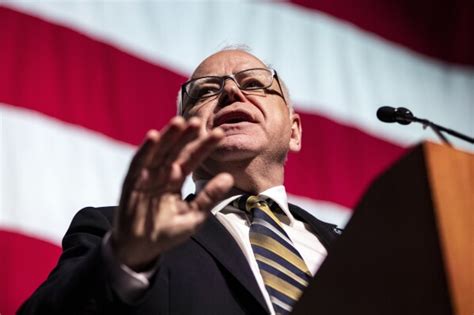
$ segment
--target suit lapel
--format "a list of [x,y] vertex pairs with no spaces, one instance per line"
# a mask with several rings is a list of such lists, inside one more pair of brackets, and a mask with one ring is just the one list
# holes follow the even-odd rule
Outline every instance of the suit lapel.
[[192,238],[196,241],[210,253],[255,299],[262,309],[262,311],[269,313],[267,306],[246,258],[243,254],[240,248],[234,239],[230,234],[212,214],[207,220],[202,227]]
[[333,242],[338,236],[341,232],[336,225],[330,224],[319,220],[309,213],[299,207],[292,204],[289,204],[290,211],[296,218],[302,221],[307,223],[311,228],[325,248],[329,251]]

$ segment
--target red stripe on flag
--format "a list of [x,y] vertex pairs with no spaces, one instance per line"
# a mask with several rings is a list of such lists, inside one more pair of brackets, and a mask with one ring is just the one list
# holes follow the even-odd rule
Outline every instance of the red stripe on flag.
[[344,0],[291,0],[292,3],[323,12],[352,23],[368,31],[372,32],[389,40],[408,47],[420,53],[450,62],[474,65],[474,37],[472,33],[474,29],[474,1],[470,0],[437,1],[423,0],[414,1],[410,0],[389,1],[369,0],[361,0],[349,2]]
[[59,247],[46,242],[10,231],[0,230],[0,253],[2,253],[2,259],[0,259],[0,277],[1,281],[0,290],[0,310],[1,314],[14,314],[21,303],[23,303],[45,279],[56,263],[61,251]]
[[31,109],[72,124],[76,124],[102,133],[113,138],[133,144],[139,144],[149,128],[159,128],[176,113],[175,104],[178,88],[185,78],[165,69],[129,55],[111,46],[94,40],[72,30],[8,9],[0,7],[0,19],[1,23],[0,40],[0,102]]
[[300,113],[303,130],[303,144],[301,152],[294,154],[290,154],[285,170],[285,184],[290,193],[319,200],[331,201],[352,209],[372,180],[405,152],[403,148],[377,138],[368,135],[354,128],[341,125],[323,117],[309,114]]

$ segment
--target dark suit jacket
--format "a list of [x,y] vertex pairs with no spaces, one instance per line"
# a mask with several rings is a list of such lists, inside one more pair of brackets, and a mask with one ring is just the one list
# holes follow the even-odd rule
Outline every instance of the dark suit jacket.
[[[114,207],[85,208],[75,216],[62,242],[63,252],[57,265],[48,278],[21,307],[19,314],[207,314],[268,314],[268,309],[247,261],[234,239],[214,216],[210,216],[199,231],[187,241],[160,256],[159,268],[145,296],[131,306],[121,302],[108,285],[107,274],[101,253],[102,239],[105,233],[110,230]],[[290,210],[296,218],[308,223],[326,249],[337,236],[336,226],[322,222],[297,206],[290,205]]]

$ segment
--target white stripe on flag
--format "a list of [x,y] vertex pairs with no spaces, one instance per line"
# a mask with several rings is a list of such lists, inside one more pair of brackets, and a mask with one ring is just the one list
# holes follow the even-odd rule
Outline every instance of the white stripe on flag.
[[3,154],[0,166],[0,187],[1,195],[0,228],[4,227],[59,244],[74,214],[84,206],[107,206],[117,204],[122,180],[133,151],[133,147],[76,126],[66,124],[37,113],[0,104],[0,112],[2,131],[0,135],[0,151],[9,154]]

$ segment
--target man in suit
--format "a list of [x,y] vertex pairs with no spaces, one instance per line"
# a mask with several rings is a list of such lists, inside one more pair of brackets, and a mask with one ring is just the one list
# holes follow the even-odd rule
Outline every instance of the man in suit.
[[[288,205],[284,185],[284,165],[289,151],[298,152],[301,147],[301,121],[291,106],[286,88],[275,72],[250,53],[237,49],[219,51],[205,59],[195,70],[190,80],[183,84],[179,98],[180,116],[173,118],[162,131],[150,130],[132,161],[124,182],[119,207],[82,209],[75,217],[63,240],[63,252],[57,265],[46,281],[20,309],[20,313],[63,314],[269,314],[290,312],[293,301],[280,294],[278,286],[267,281],[281,282],[268,272],[278,268],[282,279],[292,277],[283,287],[295,282],[297,294],[288,293],[295,301],[308,282],[284,267],[286,260],[279,264],[259,254],[262,250],[248,235],[256,235],[253,214],[243,208],[238,206],[242,195],[253,195],[259,206],[251,206],[252,211],[263,205],[267,214],[275,220],[270,223],[261,222],[260,227],[266,226],[288,242],[287,247],[307,275],[313,275],[327,254],[327,248],[337,235],[337,227],[320,221],[294,205]],[[197,193],[182,200],[181,189],[186,176],[192,173]]]

